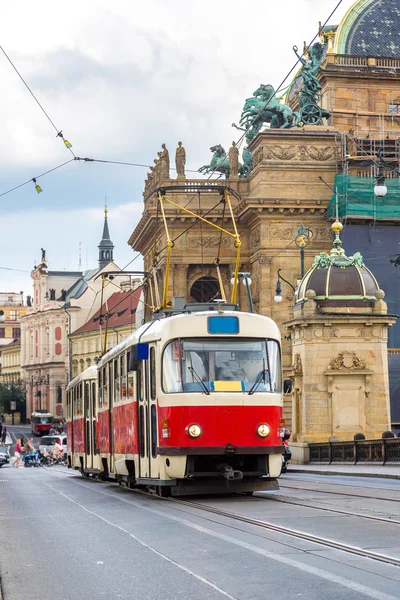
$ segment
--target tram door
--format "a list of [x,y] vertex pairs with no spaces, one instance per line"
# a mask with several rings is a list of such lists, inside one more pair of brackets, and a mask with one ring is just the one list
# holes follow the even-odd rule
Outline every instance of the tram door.
[[159,478],[159,470],[157,458],[157,448],[158,442],[157,423],[156,381],[155,347],[150,347],[149,359],[139,363],[137,374],[138,421],[139,463],[139,478]]
[[94,458],[96,446],[95,432],[96,406],[96,396],[95,391],[96,387],[94,382],[89,381],[85,383],[84,398],[85,431],[85,441],[86,445],[85,450],[85,468],[94,468]]
[[110,456],[110,460],[109,469],[112,473],[114,470],[114,436],[113,417],[114,395],[114,368],[114,361],[110,361],[108,367],[109,370],[108,375],[109,387],[108,385],[109,393],[109,438]]

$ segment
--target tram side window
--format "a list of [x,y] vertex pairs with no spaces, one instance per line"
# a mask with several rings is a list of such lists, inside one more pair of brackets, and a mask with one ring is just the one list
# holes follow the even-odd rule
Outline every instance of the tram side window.
[[134,372],[132,371],[128,371],[130,362],[130,353],[128,350],[126,357],[127,363],[126,361],[127,369],[127,397],[129,400],[133,400],[134,396]]
[[87,382],[84,387],[84,391],[85,395],[84,400],[84,409],[86,419],[88,416],[89,418],[89,412],[90,392],[90,386],[89,382]]
[[156,376],[155,355],[155,348],[151,346],[150,351],[150,392],[151,400],[155,400],[156,398]]
[[121,383],[120,381],[121,389],[121,400],[123,401],[127,399],[127,383],[126,362],[126,354],[123,354],[120,358],[120,371]]
[[92,382],[91,389],[92,387],[92,395],[91,399],[92,403],[92,417],[95,418],[96,416],[96,386],[95,382]]
[[98,377],[98,397],[99,407],[102,407],[103,387],[102,386],[102,372],[103,371],[99,370]]
[[120,387],[119,366],[119,359],[115,359],[114,362],[114,402],[119,402],[121,398],[120,397]]
[[103,405],[106,406],[108,405],[108,389],[107,370],[107,364],[103,369]]

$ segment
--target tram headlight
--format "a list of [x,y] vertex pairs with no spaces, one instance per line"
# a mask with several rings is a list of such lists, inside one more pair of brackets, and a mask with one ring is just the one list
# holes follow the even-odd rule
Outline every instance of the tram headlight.
[[263,438],[267,438],[270,433],[270,428],[267,424],[263,423],[262,423],[258,425],[256,430],[258,435]]
[[190,438],[198,438],[202,433],[202,428],[197,424],[192,424],[187,428],[187,432]]

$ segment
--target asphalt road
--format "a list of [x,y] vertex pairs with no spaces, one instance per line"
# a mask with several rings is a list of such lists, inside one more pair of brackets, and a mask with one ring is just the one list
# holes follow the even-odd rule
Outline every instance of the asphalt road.
[[[7,466],[0,470],[0,572],[5,600],[70,600],[109,598],[152,600],[178,600],[182,598],[193,600],[252,600],[302,598],[309,600],[361,600],[367,598],[390,600],[399,598],[400,568],[321,547],[315,544],[195,509],[137,493],[110,484],[84,479],[62,467],[17,469]],[[317,512],[267,499],[238,497],[205,499],[208,504],[283,524],[293,521],[303,530],[312,522],[315,531],[329,526],[337,531],[354,529],[353,543],[370,529],[371,537],[376,536],[376,525],[367,521],[356,527],[355,522],[339,515]],[[394,526],[393,536],[398,534],[398,526]]]

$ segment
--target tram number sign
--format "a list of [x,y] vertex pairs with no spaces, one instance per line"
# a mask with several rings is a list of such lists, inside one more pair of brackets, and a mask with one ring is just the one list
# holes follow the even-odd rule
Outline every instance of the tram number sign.
[[10,401],[10,410],[12,411],[16,411],[16,401]]

